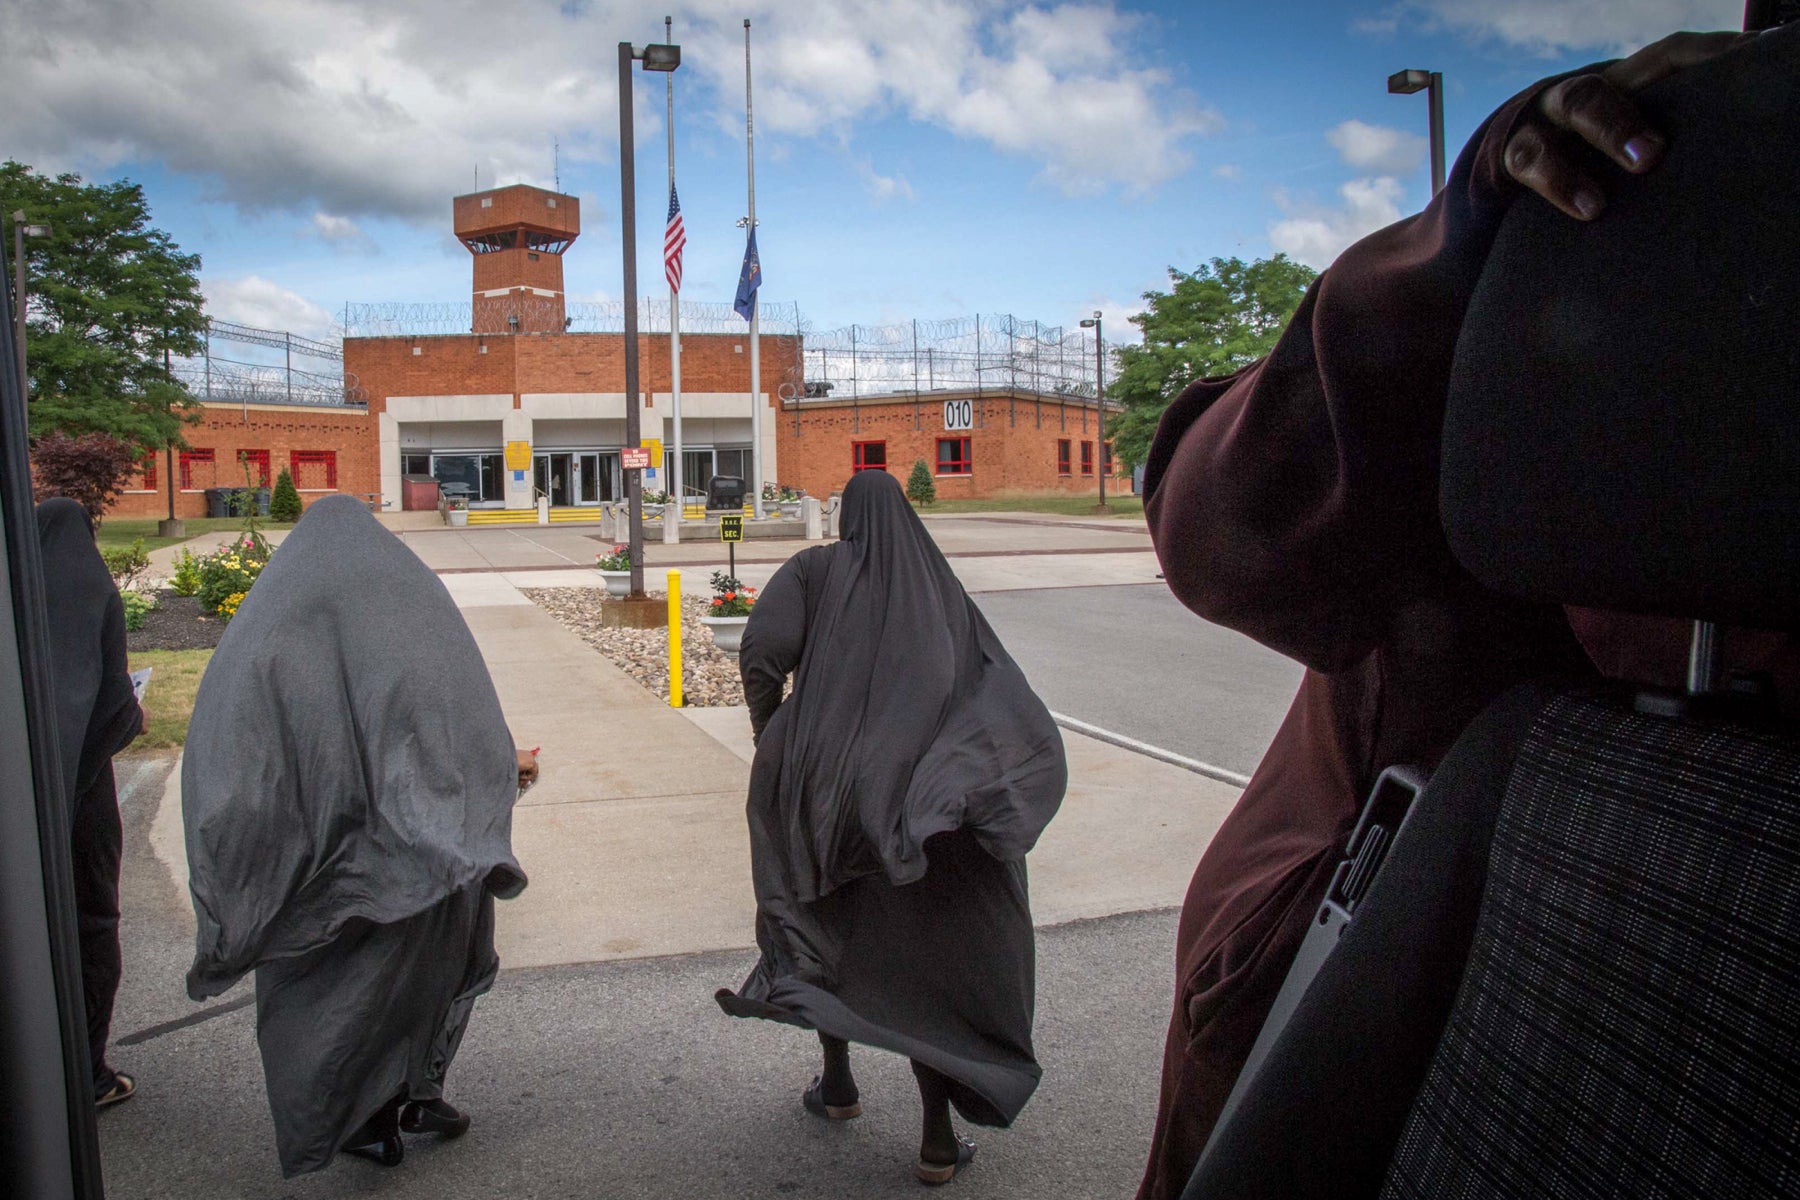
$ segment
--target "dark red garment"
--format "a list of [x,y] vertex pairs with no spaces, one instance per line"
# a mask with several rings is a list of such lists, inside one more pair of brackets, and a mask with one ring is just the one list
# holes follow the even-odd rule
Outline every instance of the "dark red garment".
[[1139,1200],[1180,1194],[1294,956],[1367,791],[1382,768],[1401,762],[1433,768],[1462,728],[1500,691],[1530,676],[1590,669],[1560,609],[1511,600],[1477,585],[1452,559],[1439,525],[1437,504],[1440,427],[1457,333],[1493,236],[1517,188],[1504,174],[1500,153],[1517,118],[1546,80],[1508,103],[1477,132],[1442,192],[1425,211],[1349,247],[1312,287],[1271,356],[1231,378],[1194,383],[1169,407],[1151,451],[1146,480],[1148,520],[1170,588],[1193,610],[1299,660],[1309,668],[1291,710],[1239,803],[1207,848],[1189,888],[1178,933],[1176,999],[1166,1048],[1159,1118]]

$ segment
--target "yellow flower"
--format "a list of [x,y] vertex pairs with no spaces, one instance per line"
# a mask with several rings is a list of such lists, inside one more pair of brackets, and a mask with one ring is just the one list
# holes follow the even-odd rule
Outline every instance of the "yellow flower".
[[229,595],[220,602],[218,609],[219,613],[228,619],[235,616],[237,611],[248,593],[242,592],[237,592]]

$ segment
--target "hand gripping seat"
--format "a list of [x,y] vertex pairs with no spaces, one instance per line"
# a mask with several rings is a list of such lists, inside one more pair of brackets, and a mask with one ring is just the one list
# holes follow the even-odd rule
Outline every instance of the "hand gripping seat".
[[1800,39],[1785,29],[1652,89],[1643,101],[1671,141],[1666,161],[1643,179],[1615,174],[1607,215],[1584,227],[1526,196],[1507,218],[1465,323],[1445,424],[1441,496],[1446,530],[1462,563],[1490,587],[1535,599],[1695,621],[1687,690],[1546,682],[1504,695],[1464,734],[1424,791],[1377,880],[1189,1182],[1186,1198],[1769,1197],[1800,1195],[1800,735],[1769,689],[1720,679],[1719,649],[1734,627],[1794,631],[1800,620],[1800,154]]

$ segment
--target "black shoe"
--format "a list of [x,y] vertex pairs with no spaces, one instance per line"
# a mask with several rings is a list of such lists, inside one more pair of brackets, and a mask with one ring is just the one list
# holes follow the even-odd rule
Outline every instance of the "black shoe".
[[862,1112],[858,1097],[852,1097],[848,1104],[838,1105],[825,1103],[822,1093],[822,1078],[816,1076],[803,1094],[803,1106],[810,1112],[825,1119],[837,1121],[849,1120],[860,1116]]
[[105,1077],[101,1084],[96,1086],[96,1108],[102,1109],[122,1102],[130,1098],[135,1092],[135,1081],[132,1076],[104,1068]]
[[366,1159],[384,1167],[396,1167],[403,1161],[404,1147],[398,1132],[375,1136],[363,1141],[365,1128],[352,1135],[352,1140],[341,1147],[342,1153]]
[[957,1153],[955,1162],[950,1164],[933,1163],[921,1156],[916,1168],[916,1175],[921,1183],[933,1186],[945,1184],[951,1181],[960,1170],[970,1164],[975,1156],[977,1148],[974,1142],[956,1134]]
[[400,1129],[409,1134],[427,1133],[440,1135],[448,1140],[459,1137],[470,1129],[471,1119],[441,1098],[419,1102],[408,1102],[402,1110],[399,1123]]
[[404,1155],[404,1148],[399,1133],[399,1099],[385,1104],[351,1135],[340,1148],[341,1152],[374,1162],[383,1167],[393,1167],[400,1164]]

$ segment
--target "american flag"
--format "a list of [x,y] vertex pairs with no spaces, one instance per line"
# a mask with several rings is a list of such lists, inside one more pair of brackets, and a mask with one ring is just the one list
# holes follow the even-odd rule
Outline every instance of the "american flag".
[[664,243],[664,260],[666,277],[672,291],[679,292],[682,278],[682,255],[685,244],[685,230],[675,186],[671,181],[669,208]]

